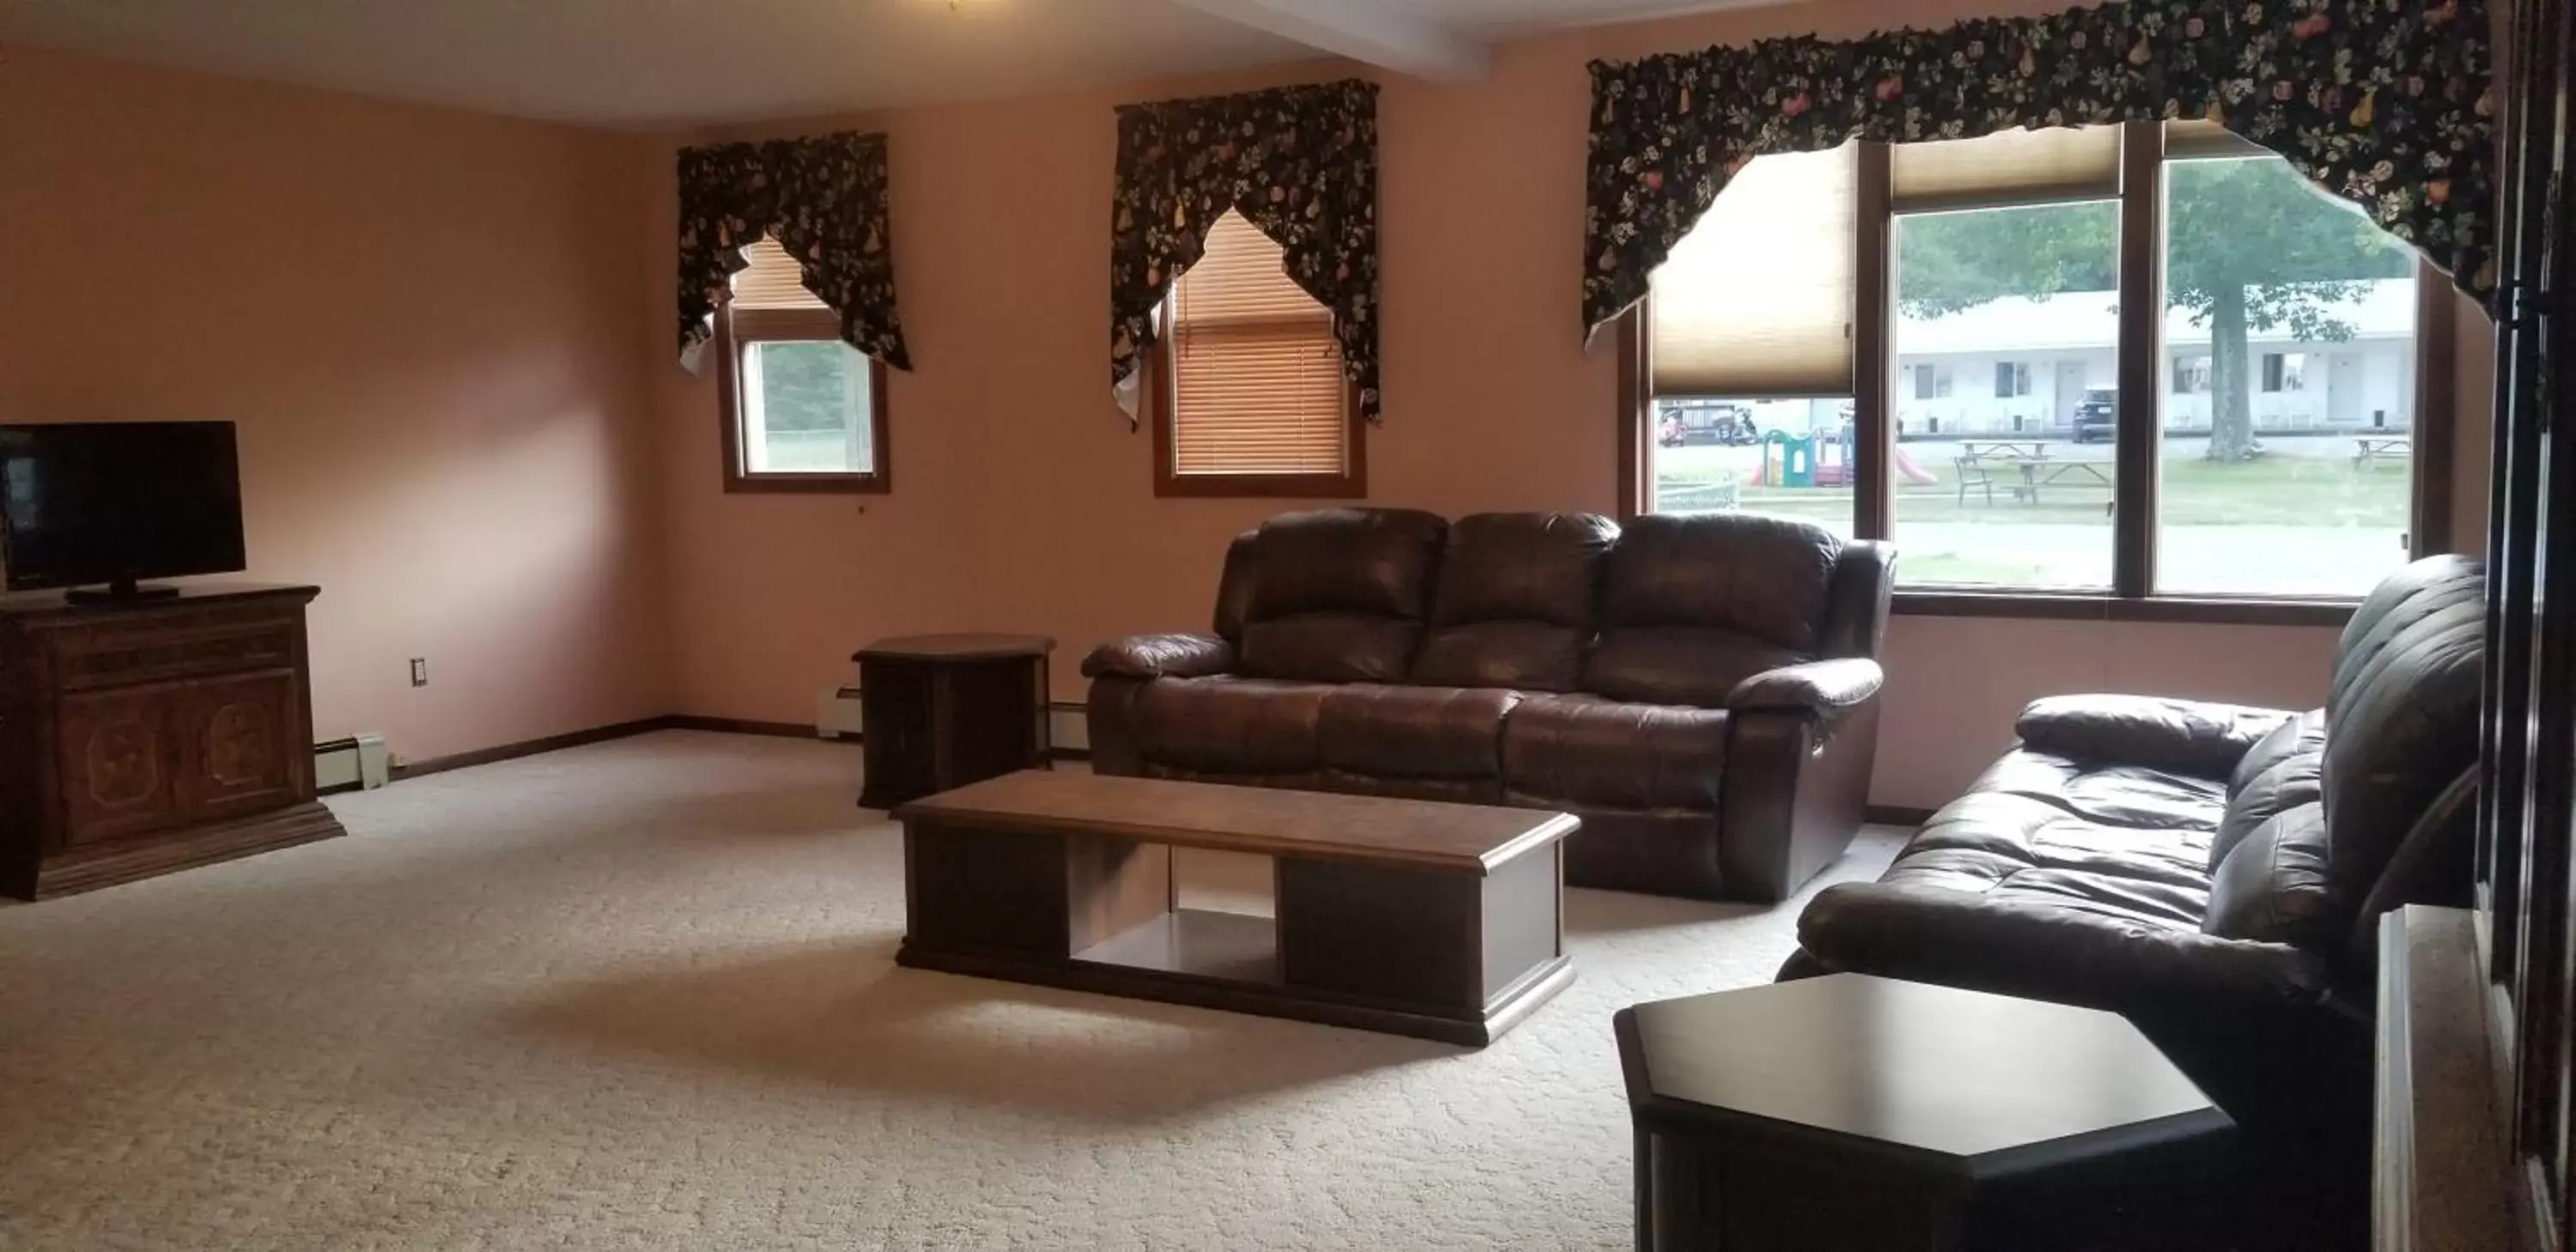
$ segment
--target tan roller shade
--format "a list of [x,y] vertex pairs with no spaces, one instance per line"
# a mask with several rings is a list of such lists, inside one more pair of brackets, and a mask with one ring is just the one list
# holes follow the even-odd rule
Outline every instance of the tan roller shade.
[[742,251],[750,266],[735,273],[732,280],[732,306],[737,309],[825,309],[826,305],[803,286],[801,269],[774,238],[765,237]]
[[2070,200],[2108,199],[2120,194],[2120,127],[2106,126],[2006,131],[1974,139],[1893,145],[1891,152],[1894,206],[1898,212],[2009,206]]
[[1237,214],[1229,211],[1211,229],[1203,258],[1183,273],[1175,285],[1170,346],[1174,474],[1195,475],[1343,474],[1348,456],[1347,388],[1330,312],[1284,276],[1282,248]]
[[1834,152],[1766,155],[1746,164],[1652,278],[1651,308],[1653,388],[1656,395],[1740,398],[1840,396],[1852,392],[1856,147],[1848,144]]
[[2171,159],[2228,158],[2262,157],[2276,155],[2269,150],[2228,130],[2218,123],[2207,121],[2178,121],[2165,123],[2166,156]]

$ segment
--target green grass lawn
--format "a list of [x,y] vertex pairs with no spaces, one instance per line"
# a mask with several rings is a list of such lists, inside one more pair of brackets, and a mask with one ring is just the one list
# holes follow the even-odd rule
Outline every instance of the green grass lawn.
[[[2275,455],[2227,465],[2192,457],[2167,459],[2163,464],[2162,519],[2165,525],[2247,525],[2403,527],[2409,514],[2410,474],[2398,463],[2357,470],[2348,459]],[[1962,503],[1949,457],[1916,455],[1942,482],[1936,486],[1898,485],[1897,518],[1921,522],[2020,523],[2108,523],[2111,489],[2075,475],[2043,486],[2038,503],[2016,501],[2010,491],[2018,476],[2009,469],[1997,471],[1992,504],[1973,486]],[[1853,514],[1850,488],[1778,488],[1747,485],[1741,489],[1741,505],[1748,510],[1847,523]],[[1716,474],[1658,474],[1659,491],[1715,480]],[[2104,475],[2112,473],[2109,462],[2101,462]]]

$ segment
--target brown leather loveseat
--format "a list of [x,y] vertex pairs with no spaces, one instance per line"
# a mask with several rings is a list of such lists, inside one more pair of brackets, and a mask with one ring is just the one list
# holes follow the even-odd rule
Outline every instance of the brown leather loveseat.
[[1100,646],[1085,662],[1093,770],[1106,773],[1564,809],[1585,822],[1565,850],[1572,884],[1706,898],[1780,900],[1837,857],[1861,823],[1874,748],[1893,549],[1881,543],[1846,543],[1813,524],[1738,515],[1640,519],[1626,528],[1585,514],[1481,514],[1454,521],[1410,509],[1341,509],[1283,515],[1235,539],[1224,561],[1212,634],[1147,635]]
[[2484,568],[2470,557],[2422,559],[2384,580],[2358,607],[2339,638],[2326,706],[2306,713],[2130,695],[2061,696],[2034,702],[2018,720],[2019,745],[1927,823],[1877,883],[1830,886],[1805,908],[1785,978],[1848,970],[2115,1010],[2131,1019],[2267,1148],[2351,1158],[2330,1170],[2334,1186],[2367,1188],[2375,957],[2379,916],[2406,903],[2465,905],[2471,892],[2484,618]]

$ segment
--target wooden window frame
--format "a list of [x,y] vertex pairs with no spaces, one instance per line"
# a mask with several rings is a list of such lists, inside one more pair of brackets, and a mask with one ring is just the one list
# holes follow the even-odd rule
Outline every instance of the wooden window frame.
[[[2164,177],[2167,161],[2161,123],[2128,123],[2123,137],[2117,382],[2121,396],[2151,396],[2153,404],[2121,404],[2116,439],[2113,588],[2106,592],[1898,587],[1892,595],[1894,612],[1926,616],[2340,627],[2348,619],[2359,597],[2164,593],[2154,592],[2165,398],[2158,368],[2163,355]],[[1864,141],[1859,152],[1855,249],[1854,350],[1854,534],[1862,540],[1891,537],[1894,422],[1900,380],[1894,359],[1893,196],[1889,144]],[[2427,262],[2419,262],[2413,480],[2408,535],[2410,559],[2451,551],[2456,391],[2455,299],[2450,282]],[[1653,422],[1651,300],[1641,300],[1617,324],[1616,507],[1621,521],[1636,519],[1651,498],[1648,442]]]
[[1184,474],[1176,472],[1176,402],[1170,358],[1177,329],[1177,280],[1163,301],[1161,319],[1164,332],[1142,355],[1139,370],[1139,400],[1144,419],[1152,428],[1154,495],[1159,498],[1243,498],[1364,499],[1367,495],[1366,420],[1362,415],[1359,388],[1345,377],[1343,388],[1346,453],[1343,469],[1338,473]]
[[712,347],[718,353],[719,433],[724,469],[724,491],[729,494],[886,494],[892,489],[886,366],[872,357],[866,357],[873,469],[864,473],[791,473],[746,471],[741,428],[741,351],[751,343],[840,341],[840,317],[828,309],[753,309],[736,311],[729,303],[718,311]]

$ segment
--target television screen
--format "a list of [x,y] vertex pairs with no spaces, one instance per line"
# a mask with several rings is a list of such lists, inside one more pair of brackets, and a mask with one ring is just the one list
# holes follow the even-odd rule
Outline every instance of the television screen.
[[127,588],[135,579],[239,571],[246,567],[234,429],[228,421],[0,425],[0,550],[9,590],[115,583]]

